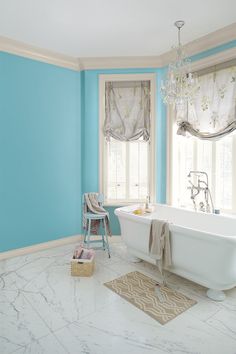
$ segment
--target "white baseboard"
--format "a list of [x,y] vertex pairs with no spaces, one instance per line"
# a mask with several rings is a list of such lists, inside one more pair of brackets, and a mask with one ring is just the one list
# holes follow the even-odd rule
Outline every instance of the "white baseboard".
[[[83,241],[82,240],[83,235],[73,235],[75,236],[71,236],[58,239],[46,242],[33,245],[4,252],[0,252],[0,260],[2,260],[27,254],[37,252],[39,251],[57,247],[72,243],[79,242]],[[109,242],[114,243],[119,242],[121,241],[121,237],[116,235],[109,239]],[[95,240],[96,236],[94,236]]]
[[82,239],[82,235],[73,235],[75,236],[71,236],[58,239],[46,242],[33,245],[21,248],[15,249],[9,251],[3,252],[0,253],[0,260],[4,260],[5,259],[23,255],[26,254],[37,252],[43,250],[52,248],[72,243],[76,242],[80,242]]

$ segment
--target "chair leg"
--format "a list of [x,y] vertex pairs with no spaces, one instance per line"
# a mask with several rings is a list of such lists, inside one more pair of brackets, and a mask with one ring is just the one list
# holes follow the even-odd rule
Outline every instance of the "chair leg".
[[88,248],[90,248],[90,240],[91,226],[91,219],[89,219],[88,231],[87,236],[87,241],[86,241],[88,245]]
[[84,230],[84,234],[83,243],[86,244],[87,242],[86,238],[88,229],[88,220],[86,220],[86,226]]
[[105,232],[106,242],[106,246],[108,253],[109,259],[111,257],[110,254],[110,250],[109,245],[107,231],[106,222],[104,219],[104,226]]
[[106,249],[105,240],[104,241],[105,231],[105,220],[104,219],[102,220],[103,232],[102,236],[103,250],[105,250]]

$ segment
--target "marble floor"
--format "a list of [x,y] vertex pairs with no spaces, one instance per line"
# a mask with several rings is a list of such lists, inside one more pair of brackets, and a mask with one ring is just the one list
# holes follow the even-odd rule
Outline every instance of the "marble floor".
[[94,276],[89,278],[75,278],[70,276],[70,258],[75,244],[68,245],[6,260],[0,262],[0,354],[12,353],[21,354],[31,353],[60,354],[68,353],[75,354],[156,354],[168,353],[177,354],[189,353],[194,354],[236,354],[236,288],[226,292],[227,298],[223,303],[215,303],[206,297],[206,289],[175,275],[169,273],[167,279],[169,286],[180,291],[190,297],[197,300],[197,304],[170,322],[163,326],[153,319],[124,300],[104,286],[103,283],[131,271],[138,270],[156,279],[160,279],[156,267],[144,262],[133,264],[128,259],[125,247],[119,237],[114,237],[111,243],[112,255],[110,260],[103,251],[96,251],[96,268]]

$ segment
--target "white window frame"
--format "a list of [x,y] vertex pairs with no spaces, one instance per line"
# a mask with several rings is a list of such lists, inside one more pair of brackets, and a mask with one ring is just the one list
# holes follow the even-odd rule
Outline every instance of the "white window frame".
[[[99,191],[105,195],[105,176],[105,162],[105,138],[103,132],[103,127],[105,116],[105,86],[106,82],[115,81],[150,81],[150,97],[151,101],[150,108],[150,116],[151,122],[149,147],[149,162],[148,160],[149,168],[149,194],[151,202],[155,202],[156,189],[155,176],[156,166],[155,149],[156,145],[155,138],[155,116],[156,118],[155,109],[156,85],[156,73],[147,73],[143,74],[111,74],[113,75],[105,74],[99,75]],[[134,203],[134,201],[125,200],[121,202],[117,200],[111,200],[107,201],[105,196],[105,205],[120,206]],[[139,200],[135,202],[140,202]]]
[[[166,200],[168,205],[172,205],[173,199],[172,182],[172,165],[173,167],[172,160],[173,136],[174,112],[168,105],[167,110],[167,182],[167,190],[166,192],[167,196]],[[227,50],[222,53],[221,52],[198,61],[191,64],[192,72],[198,71],[212,67],[215,65],[222,64],[225,62],[235,59],[236,56],[235,49],[232,53],[232,50]],[[235,183],[233,183],[233,192],[232,209],[232,213],[236,213],[236,193],[235,189],[236,189]],[[233,176],[236,176],[236,164],[233,164],[232,168],[233,170]],[[233,149],[236,148],[235,138],[233,144]]]

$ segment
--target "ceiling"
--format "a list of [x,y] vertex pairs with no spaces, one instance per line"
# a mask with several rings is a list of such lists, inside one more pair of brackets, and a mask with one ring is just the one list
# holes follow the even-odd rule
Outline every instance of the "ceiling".
[[0,0],[0,35],[45,49],[76,57],[103,57],[126,56],[150,56],[159,55],[169,50],[177,41],[177,31],[173,24],[177,19],[185,20],[186,24],[182,31],[182,42],[186,43],[201,37],[209,33],[236,22],[236,0],[123,0]]

